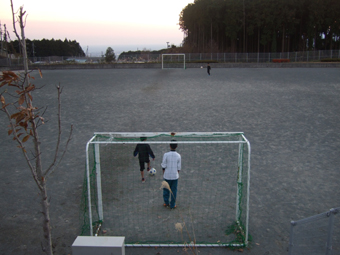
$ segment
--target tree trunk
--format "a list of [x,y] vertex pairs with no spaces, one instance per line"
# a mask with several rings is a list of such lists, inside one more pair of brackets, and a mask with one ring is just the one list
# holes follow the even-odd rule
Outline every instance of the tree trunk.
[[258,26],[258,44],[257,42],[258,46],[258,50],[257,48],[258,53],[260,53],[260,29]]
[[50,223],[49,208],[49,204],[47,192],[46,181],[43,181],[42,185],[41,196],[42,200],[41,205],[42,203],[43,222],[44,242],[42,246],[46,254],[51,255],[53,254],[52,245],[52,240]]
[[[35,170],[36,178],[38,181],[38,188],[40,189],[42,201],[41,200],[42,206],[42,212],[44,216],[43,223],[43,228],[45,241],[42,245],[43,250],[49,255],[53,255],[52,247],[52,243],[50,223],[49,208],[46,186],[46,181],[44,177],[42,167],[40,145],[39,136],[37,130],[37,125],[33,119],[32,126],[32,130],[34,134],[33,139],[35,150],[35,157],[36,155],[35,164]],[[27,53],[25,36],[24,29],[24,23],[23,18],[25,13],[23,13],[23,7],[20,7],[20,14],[19,18],[21,31],[21,44],[23,60],[24,67],[25,73],[26,78],[25,79],[26,87],[29,84],[28,65]],[[29,105],[32,101],[28,98]]]
[[36,175],[39,182],[39,187],[41,196],[41,200],[43,219],[43,223],[44,241],[42,245],[42,249],[46,254],[51,255],[53,254],[52,247],[52,242],[50,222],[49,207],[48,197],[47,192],[46,180],[43,171],[41,157],[40,141],[37,129],[37,126],[35,122],[32,123],[33,139],[35,149],[35,153],[36,157],[35,162]]
[[284,53],[285,45],[285,27],[283,24],[282,35],[282,53]]
[[212,41],[213,36],[212,27],[212,19],[211,22],[211,54],[212,52],[212,44],[213,42],[212,43],[213,39]]
[[243,53],[247,52],[246,51],[246,26],[245,22],[246,24],[245,17],[245,4],[244,0],[243,1]]

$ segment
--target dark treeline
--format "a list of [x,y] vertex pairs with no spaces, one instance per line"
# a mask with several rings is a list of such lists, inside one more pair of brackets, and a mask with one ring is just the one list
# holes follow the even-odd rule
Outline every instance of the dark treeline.
[[[78,42],[74,40],[73,41],[65,39],[64,41],[51,39],[51,40],[44,39],[40,40],[32,40],[26,39],[26,42],[28,57],[33,57],[38,56],[36,57],[59,56],[85,56],[85,54]],[[9,43],[7,47],[10,54],[20,54],[19,48],[19,44],[17,40],[16,40]]]
[[183,45],[184,50],[188,52],[282,52],[312,50],[323,50],[340,49],[340,0],[195,0],[194,3],[187,5],[182,11],[180,15],[180,28],[185,34]]
[[125,59],[130,57],[141,58],[142,58],[148,55],[149,54],[161,54],[168,53],[168,51],[167,49],[155,50],[154,51],[148,50],[144,49],[146,50],[131,51],[125,52],[125,51],[120,54],[118,59]]

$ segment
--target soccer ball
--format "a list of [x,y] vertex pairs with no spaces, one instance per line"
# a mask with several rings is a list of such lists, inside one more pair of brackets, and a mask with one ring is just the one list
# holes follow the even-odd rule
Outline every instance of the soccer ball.
[[201,66],[201,70],[203,67],[204,66]]
[[155,175],[157,171],[156,170],[155,168],[152,168],[149,172],[150,175],[153,176]]

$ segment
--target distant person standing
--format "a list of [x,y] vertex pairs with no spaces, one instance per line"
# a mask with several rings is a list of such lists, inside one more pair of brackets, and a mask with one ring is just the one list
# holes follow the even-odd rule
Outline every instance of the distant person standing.
[[209,76],[210,74],[210,72],[211,68],[209,62],[207,66],[207,72]]
[[163,188],[164,207],[169,207],[170,205],[170,209],[175,209],[176,207],[177,187],[179,175],[179,171],[181,170],[181,156],[180,154],[176,152],[177,144],[170,144],[170,151],[165,153],[162,161],[161,166],[163,170],[163,176],[164,180],[168,183],[171,190],[171,200],[169,204],[170,192],[170,190]]

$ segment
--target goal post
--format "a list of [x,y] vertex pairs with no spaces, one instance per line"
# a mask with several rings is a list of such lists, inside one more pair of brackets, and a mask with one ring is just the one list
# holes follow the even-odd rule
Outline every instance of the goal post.
[[[250,178],[250,158],[251,150],[249,142],[242,132],[213,132],[175,133],[159,132],[155,133],[149,132],[144,133],[138,132],[131,133],[113,132],[103,133],[98,131],[88,142],[86,146],[86,170],[81,207],[82,223],[82,235],[96,235],[125,236],[126,246],[186,246],[190,244],[203,247],[232,246],[247,246],[249,233],[249,200]],[[163,192],[160,188],[163,180],[162,171],[160,164],[164,153],[168,151],[172,142],[178,144],[177,152],[182,156],[182,168],[178,182],[176,210],[171,210],[163,207]],[[156,157],[154,161],[149,162],[158,171],[154,177],[144,171],[146,182],[142,184],[138,158],[133,156],[133,152],[137,144],[148,143]]]
[[177,68],[181,68],[185,69],[186,68],[185,55],[186,54],[162,54],[162,69]]

